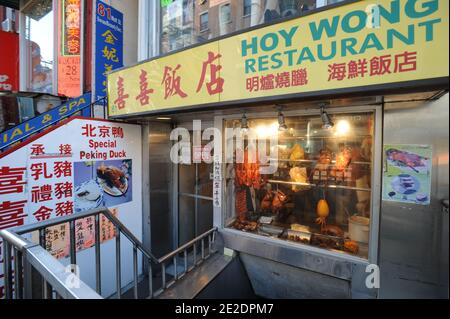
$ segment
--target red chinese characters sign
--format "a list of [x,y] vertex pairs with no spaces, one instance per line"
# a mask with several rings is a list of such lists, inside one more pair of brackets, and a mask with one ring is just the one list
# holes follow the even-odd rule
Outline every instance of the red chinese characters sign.
[[81,0],[64,0],[60,2],[59,19],[59,43],[58,66],[58,93],[65,96],[74,97],[81,95],[81,37],[82,9]]
[[[141,152],[140,143],[134,143],[142,138],[139,126],[102,121],[75,119],[49,133],[32,141],[10,154],[0,154],[0,230],[8,229],[19,226],[38,223],[104,206],[108,207],[113,213],[125,223],[133,219],[133,225],[139,225],[132,230],[139,237],[141,216],[139,203],[140,185],[132,182],[139,180],[132,177],[141,175],[135,170],[141,167]],[[66,224],[45,229],[46,249],[56,258],[64,258],[69,256],[69,231]],[[94,217],[76,221],[76,245],[77,251],[89,249],[95,244]],[[115,227],[104,218],[100,218],[101,243],[115,237]],[[0,300],[4,297],[2,240],[0,238]],[[109,171],[124,177],[119,185],[120,190],[114,188],[116,184],[109,186]],[[31,234],[26,238],[37,243],[39,238]],[[134,215],[120,216],[122,211],[134,211]],[[91,198],[83,197],[93,192],[98,194]]]
[[18,34],[9,32],[5,32],[0,30],[0,42],[1,46],[0,53],[0,91],[19,91],[19,38]]

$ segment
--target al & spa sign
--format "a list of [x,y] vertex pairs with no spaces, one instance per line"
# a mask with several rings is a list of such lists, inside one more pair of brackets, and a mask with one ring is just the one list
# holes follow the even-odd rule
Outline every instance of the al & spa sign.
[[216,41],[112,73],[108,77],[109,115],[116,116],[149,112],[180,107],[293,94],[298,95],[326,90],[338,89],[448,77],[449,40],[448,0],[368,0],[345,5]]
[[8,147],[26,137],[62,120],[63,119],[80,111],[82,116],[90,116],[90,109],[86,109],[91,103],[91,93],[87,93],[79,97],[52,109],[16,126],[0,134],[0,149]]

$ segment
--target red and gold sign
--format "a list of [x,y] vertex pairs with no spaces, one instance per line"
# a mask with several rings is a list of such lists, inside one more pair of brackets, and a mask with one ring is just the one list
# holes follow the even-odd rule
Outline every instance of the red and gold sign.
[[70,97],[78,97],[81,93],[81,70],[80,66],[81,58],[81,37],[82,9],[81,0],[62,0],[59,12],[59,28],[60,32],[59,41],[58,68],[58,94],[64,95]]

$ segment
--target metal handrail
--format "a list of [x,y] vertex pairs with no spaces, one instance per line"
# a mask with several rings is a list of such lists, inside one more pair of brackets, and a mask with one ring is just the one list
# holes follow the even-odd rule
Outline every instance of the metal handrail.
[[[91,115],[92,117],[92,108],[96,105],[101,101],[107,102],[107,97],[103,97],[105,98],[100,99],[73,112],[66,114],[57,120],[58,121],[51,122],[37,130],[27,134],[18,140],[9,143],[0,147],[0,152],[2,152],[6,149],[17,143],[21,143],[22,142],[26,139],[32,136],[41,132],[46,129],[71,117],[78,113],[79,113],[88,108],[90,108],[91,110]],[[18,126],[28,122],[32,120],[34,118],[31,118],[15,126],[4,131],[3,133],[7,131],[11,130]],[[39,115],[40,116],[52,111],[52,110],[46,112]],[[106,108],[106,103],[104,103],[104,108]],[[106,113],[105,111],[105,115],[106,117]]]
[[[148,262],[149,292],[149,297],[153,298],[158,296],[189,272],[205,260],[210,257],[213,252],[212,246],[215,241],[216,227],[210,230],[178,248],[174,251],[158,259],[105,207],[57,218],[30,225],[21,226],[5,231],[0,231],[0,237],[5,238],[5,261],[11,259],[7,252],[10,252],[10,244],[15,250],[14,257],[18,254],[28,255],[23,251],[28,252],[28,248],[38,247],[46,252],[39,251],[38,255],[48,260],[52,260],[53,266],[57,267],[59,262],[40,246],[45,246],[45,230],[51,227],[68,223],[70,227],[70,258],[71,264],[76,264],[75,229],[75,221],[89,217],[95,217],[95,221],[96,289],[97,293],[101,294],[100,232],[100,215],[104,216],[116,227],[116,279],[117,297],[121,298],[122,293],[121,276],[121,251],[120,234],[124,235],[133,245],[134,296],[138,299],[138,250],[142,253]],[[59,290],[55,289],[60,296],[68,296],[68,298],[77,298],[81,296],[74,295],[60,287],[61,281],[57,278],[53,278],[51,272],[44,279],[45,284],[50,282],[50,286],[43,295],[48,297],[48,291],[57,285]],[[161,267],[161,288],[154,293],[153,286],[153,264]],[[33,244],[20,236],[39,231],[40,245]],[[166,266],[172,260],[174,268],[174,275],[171,281],[167,282]],[[182,253],[184,258],[184,271],[178,275],[177,266],[177,259]],[[5,270],[5,279],[11,286],[11,268]],[[40,265],[38,260],[34,260],[32,265],[38,269],[48,270],[44,265]],[[193,251],[193,265],[189,267],[188,257],[191,247]],[[200,242],[201,248],[201,256],[198,260],[197,246]],[[20,291],[20,283],[15,282],[16,291]],[[11,287],[7,288],[8,295],[12,296]],[[205,240],[208,244],[208,255],[206,255]],[[85,298],[91,298],[88,290]],[[6,261],[5,265],[10,266]]]
[[166,255],[159,259],[159,263],[161,264],[167,261],[181,253],[185,250],[188,249],[194,245],[207,237],[211,234],[214,234],[217,230],[216,226],[214,228],[195,238],[189,242],[181,246],[172,252]]
[[[71,287],[66,283],[72,280],[74,275],[62,264],[42,247],[27,240],[10,230],[0,230],[0,237],[4,239],[5,261],[5,269],[6,295],[7,299],[12,299],[12,289],[11,270],[10,262],[6,262],[11,259],[11,247],[14,251],[14,270],[16,274],[15,287],[16,297],[31,297],[32,293],[28,291],[24,293],[19,283],[23,279],[29,283],[32,279],[32,274],[23,270],[29,265],[36,269],[41,276],[45,284],[51,287],[51,291],[55,290],[56,296],[66,299],[102,299],[102,297],[77,277],[78,285]],[[52,294],[48,290],[47,295]]]
[[158,263],[158,259],[149,251],[140,242],[117,218],[113,216],[111,212],[106,208],[99,208],[93,210],[82,212],[67,216],[60,217],[34,224],[29,225],[21,226],[14,228],[14,232],[20,235],[27,234],[33,232],[38,231],[55,226],[68,223],[73,222],[77,220],[95,216],[101,214],[105,216],[115,227],[119,228],[121,233],[134,244],[136,244],[138,249],[148,258],[152,260],[154,263]]

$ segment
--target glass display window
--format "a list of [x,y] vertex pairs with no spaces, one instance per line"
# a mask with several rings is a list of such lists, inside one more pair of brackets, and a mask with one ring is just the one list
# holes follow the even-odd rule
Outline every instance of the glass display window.
[[[225,128],[235,130],[241,128],[241,135],[226,133],[226,154],[233,154],[233,161],[226,160],[226,206],[225,227],[303,245],[312,246],[339,253],[348,254],[367,259],[369,254],[370,234],[372,211],[373,152],[374,138],[374,112],[337,114],[332,116],[325,112],[320,115],[296,116],[285,117],[281,112],[279,118],[246,119],[245,132],[242,133],[242,119],[225,120]],[[254,143],[248,136],[256,136],[258,142]],[[270,165],[271,170],[260,170],[265,165]],[[253,134],[248,134],[246,126]],[[240,164],[238,158],[242,159]]]

